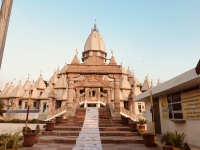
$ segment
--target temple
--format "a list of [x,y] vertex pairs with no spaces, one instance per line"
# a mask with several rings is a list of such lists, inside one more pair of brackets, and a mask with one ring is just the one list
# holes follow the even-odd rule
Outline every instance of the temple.
[[145,108],[144,102],[134,102],[134,97],[154,86],[149,80],[147,75],[142,85],[137,79],[130,69],[125,69],[122,64],[118,65],[113,55],[111,58],[107,58],[107,54],[105,45],[103,39],[99,33],[95,24],[85,43],[84,50],[82,53],[81,63],[76,53],[70,64],[65,64],[63,68],[55,70],[51,78],[47,81],[43,79],[42,75],[34,82],[31,83],[29,78],[22,87],[21,82],[15,87],[10,83],[7,84],[0,94],[0,99],[4,101],[6,113],[5,114],[7,119],[11,119],[16,118],[21,119],[25,119],[26,114],[25,113],[28,105],[29,91],[31,89],[33,90],[30,108],[31,115],[29,116],[32,118],[43,120],[49,119],[61,114],[68,118],[72,114],[75,107],[104,107],[107,105],[113,109],[113,116],[116,118],[120,118],[122,114],[126,116],[129,114],[130,119],[130,114],[135,117],[143,115]]

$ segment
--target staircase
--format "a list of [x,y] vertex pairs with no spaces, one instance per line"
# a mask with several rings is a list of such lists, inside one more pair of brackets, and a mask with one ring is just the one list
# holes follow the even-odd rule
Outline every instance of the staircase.
[[[98,123],[100,138],[102,146],[103,150],[104,149],[111,144],[134,144],[143,146],[143,140],[141,136],[140,136],[138,132],[130,132],[128,125],[129,124],[122,124],[122,120],[116,120],[111,118],[110,109],[106,108],[99,108],[98,111]],[[77,108],[75,115],[75,116],[68,119],[63,119],[63,122],[59,124],[56,124],[54,130],[52,131],[43,131],[39,137],[37,138],[37,142],[36,146],[39,144],[52,144],[50,143],[57,144],[70,144],[74,146],[77,142],[78,141],[76,141],[83,126],[84,121],[86,112],[86,108]]]

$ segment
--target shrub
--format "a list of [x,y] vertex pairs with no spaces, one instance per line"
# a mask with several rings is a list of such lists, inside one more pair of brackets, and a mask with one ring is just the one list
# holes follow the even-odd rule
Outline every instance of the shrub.
[[18,135],[22,132],[20,131],[17,132],[13,134],[4,134],[0,135],[0,141],[2,142],[0,148],[1,150],[12,149],[18,150],[19,148],[19,143],[18,145],[19,139],[20,136]]

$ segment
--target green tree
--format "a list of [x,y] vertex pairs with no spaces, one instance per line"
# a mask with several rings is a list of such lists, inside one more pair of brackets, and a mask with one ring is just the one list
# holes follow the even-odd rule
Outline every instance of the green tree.
[[4,110],[4,104],[2,100],[0,100],[0,116],[2,116],[4,111],[3,108]]

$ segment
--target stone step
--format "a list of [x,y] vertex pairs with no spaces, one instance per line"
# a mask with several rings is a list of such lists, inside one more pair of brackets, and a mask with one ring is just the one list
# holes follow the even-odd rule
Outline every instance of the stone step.
[[[99,131],[130,131],[129,128],[130,127],[99,127]],[[60,130],[73,131],[81,131],[82,126],[73,127],[67,126],[55,126],[54,131],[56,130]]]
[[[101,131],[99,132],[100,136],[104,137],[102,136],[138,136],[141,135],[137,132],[120,131],[116,132],[112,131],[113,132],[107,131]],[[50,131],[44,131],[40,134],[48,136],[77,136],[81,133],[78,131],[52,131],[54,132]]]
[[[121,143],[120,144],[124,143],[125,144],[130,143],[135,144],[137,144],[135,143],[140,144],[144,143],[142,137],[140,136],[131,136],[127,137],[117,136],[108,136],[104,137],[100,137],[101,143],[104,144],[117,144]],[[55,143],[53,144],[60,143],[69,143],[74,144],[78,141],[76,141],[78,137],[79,136],[41,136],[37,138],[36,143]],[[86,143],[88,142],[86,138],[84,142],[84,138],[81,142],[82,143]],[[90,142],[91,144],[91,141]]]
[[[98,126],[101,127],[119,127],[123,126],[127,127],[127,125],[126,124],[114,123],[107,123],[101,122],[103,123],[98,123]],[[83,126],[84,123],[82,122],[62,122],[64,123],[55,124],[55,126]]]

